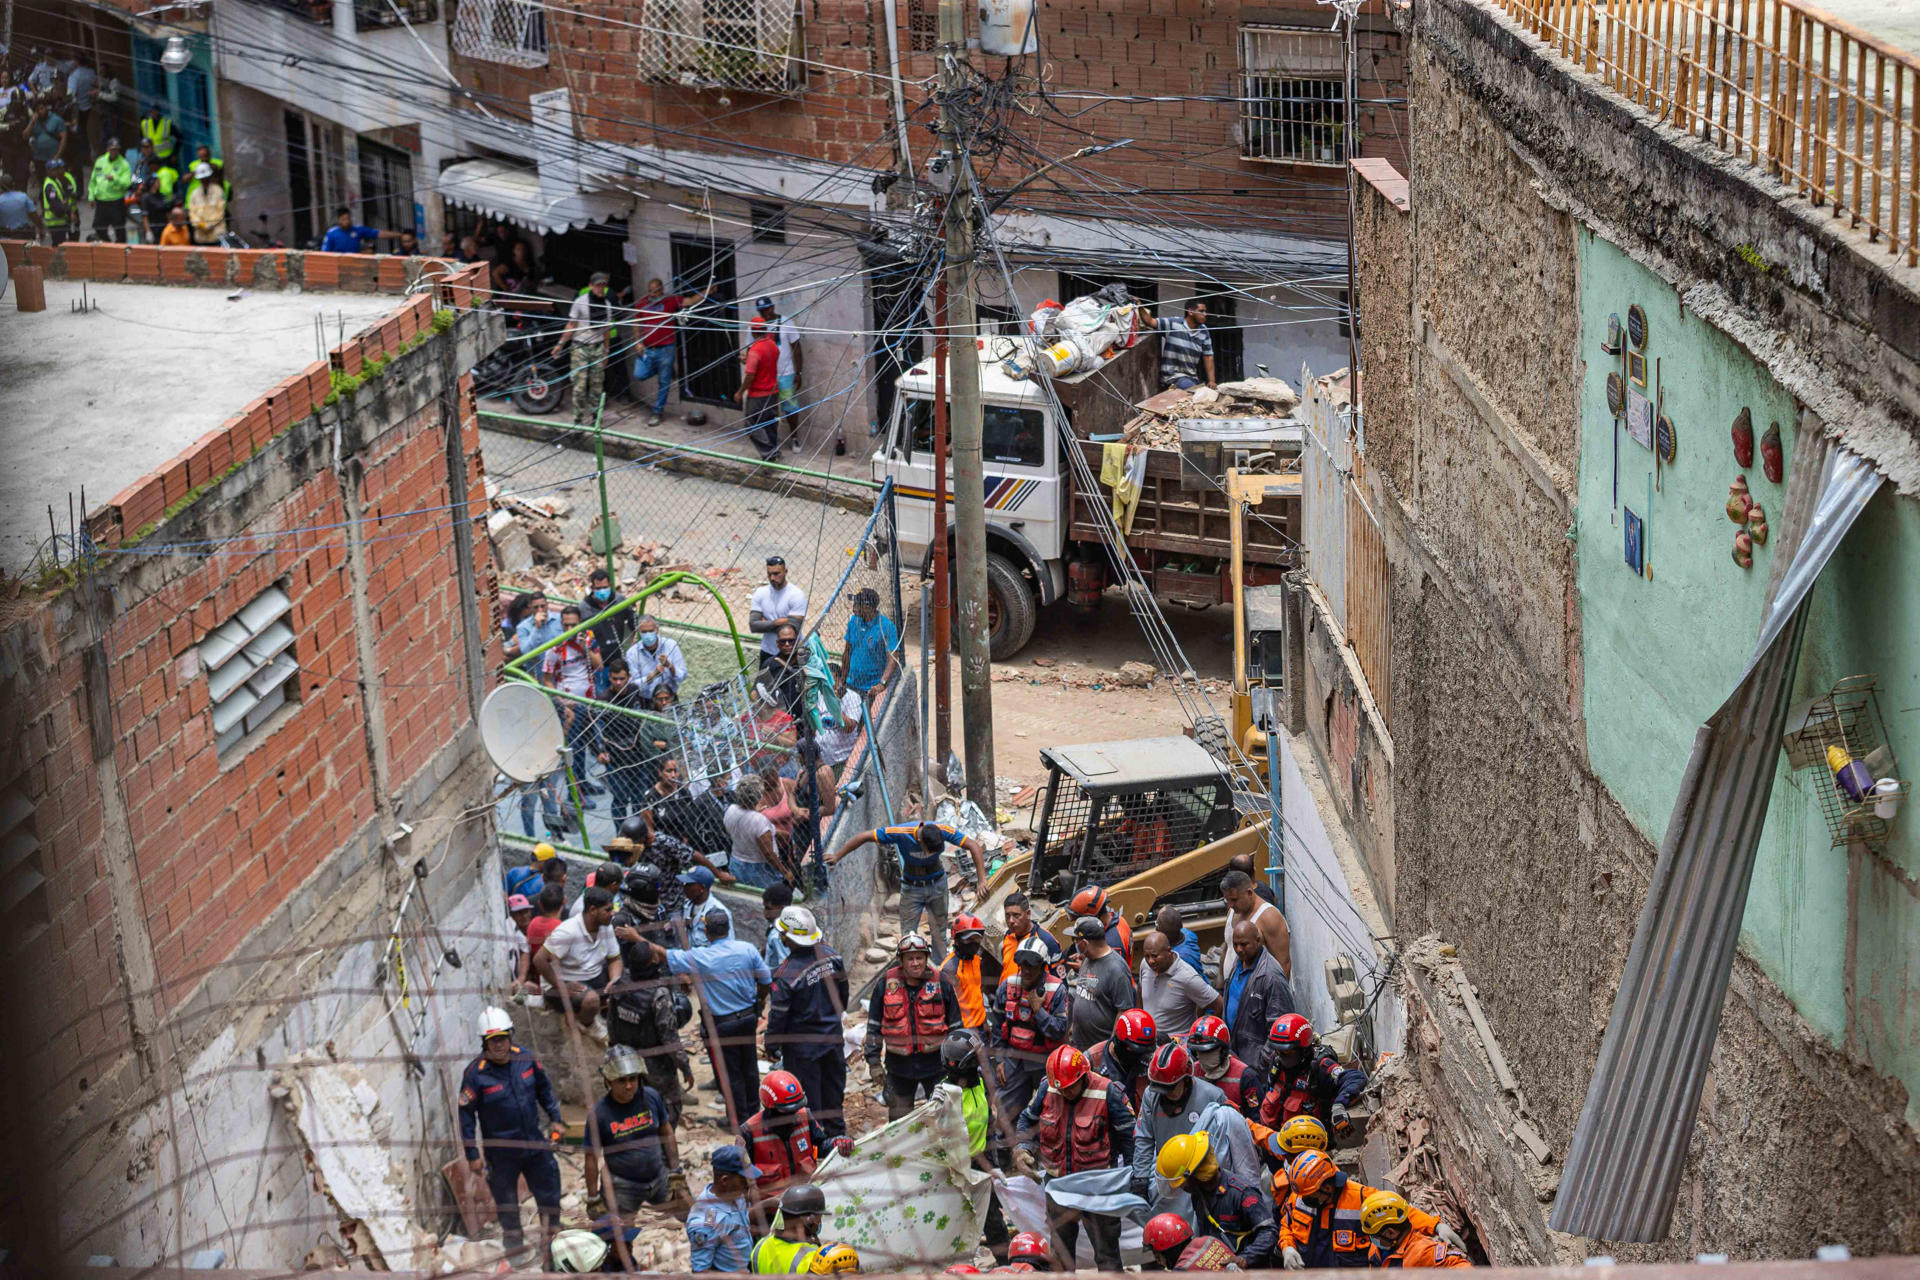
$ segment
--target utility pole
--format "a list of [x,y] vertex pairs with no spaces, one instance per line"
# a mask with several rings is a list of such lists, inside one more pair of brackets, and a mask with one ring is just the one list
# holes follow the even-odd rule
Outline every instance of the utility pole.
[[933,628],[935,732],[933,765],[936,775],[942,776],[952,751],[950,651],[951,643],[951,565],[947,513],[949,441],[947,307],[947,279],[943,273],[934,288],[934,433],[932,553],[932,624]]
[[996,812],[987,595],[982,428],[975,303],[971,281],[973,246],[970,160],[967,155],[967,119],[961,95],[967,84],[968,63],[963,0],[939,0],[939,32],[941,44],[940,88],[943,98],[943,125],[951,168],[951,186],[944,212],[951,442],[956,535],[954,576],[960,625],[959,644],[967,795],[991,821]]

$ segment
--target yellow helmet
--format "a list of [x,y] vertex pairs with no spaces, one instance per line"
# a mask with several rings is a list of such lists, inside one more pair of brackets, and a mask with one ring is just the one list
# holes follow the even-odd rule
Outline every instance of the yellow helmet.
[[557,857],[557,851],[551,843],[539,842],[533,848],[533,856],[536,861],[546,861]]
[[1204,1131],[1173,1136],[1162,1146],[1157,1158],[1157,1170],[1173,1189],[1179,1189],[1190,1176],[1205,1162],[1210,1150],[1208,1135]]
[[1277,1142],[1283,1151],[1294,1154],[1310,1149],[1328,1151],[1329,1140],[1326,1130],[1317,1118],[1302,1115],[1290,1119],[1279,1129]]
[[852,1246],[844,1243],[835,1243],[823,1247],[814,1256],[811,1263],[811,1273],[817,1275],[829,1275],[843,1273],[857,1273],[861,1271],[859,1255]]
[[1407,1223],[1409,1219],[1408,1205],[1403,1197],[1393,1191],[1375,1191],[1363,1201],[1360,1218],[1361,1230],[1368,1235],[1375,1235],[1383,1228]]

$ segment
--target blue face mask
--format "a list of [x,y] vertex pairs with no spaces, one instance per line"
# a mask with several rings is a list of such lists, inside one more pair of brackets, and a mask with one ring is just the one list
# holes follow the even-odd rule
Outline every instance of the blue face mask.
[[591,599],[603,602],[609,600],[612,594],[610,589],[602,588],[589,593]]
[[648,650],[653,650],[657,648],[659,634],[652,632],[642,634],[641,638],[642,646]]

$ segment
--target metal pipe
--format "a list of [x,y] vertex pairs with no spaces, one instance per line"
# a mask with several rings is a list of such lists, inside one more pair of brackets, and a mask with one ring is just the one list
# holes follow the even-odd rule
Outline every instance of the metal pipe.
[[908,139],[903,86],[899,70],[900,62],[897,4],[896,0],[884,0],[884,18],[886,29],[889,75],[902,172],[910,177],[914,170]]
[[603,438],[603,421],[605,397],[603,392],[596,410],[594,421],[594,449],[601,516],[601,533],[610,589],[615,580],[615,563],[613,551],[612,522],[608,499]]

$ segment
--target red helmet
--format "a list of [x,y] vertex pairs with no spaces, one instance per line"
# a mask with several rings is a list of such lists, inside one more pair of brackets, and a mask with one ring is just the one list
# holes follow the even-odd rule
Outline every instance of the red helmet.
[[1084,1052],[1071,1045],[1062,1045],[1052,1051],[1046,1062],[1046,1076],[1052,1086],[1059,1089],[1065,1089],[1083,1080],[1089,1075],[1090,1068]]
[[1268,1039],[1269,1044],[1277,1048],[1290,1048],[1305,1049],[1312,1044],[1314,1037],[1313,1026],[1306,1017],[1296,1013],[1289,1013],[1276,1020],[1271,1027]]
[[800,1083],[794,1075],[784,1070],[774,1070],[760,1084],[759,1097],[764,1109],[775,1114],[792,1114],[804,1105],[805,1095]]
[[1165,1086],[1177,1083],[1191,1074],[1192,1064],[1190,1055],[1184,1046],[1175,1041],[1161,1046],[1154,1054],[1148,1066],[1148,1079],[1155,1084]]
[[1310,1149],[1295,1156],[1287,1166],[1285,1172],[1295,1194],[1302,1197],[1311,1196],[1330,1178],[1338,1172],[1331,1158],[1325,1152]]
[[1193,1229],[1183,1217],[1173,1213],[1163,1213],[1150,1218],[1145,1225],[1143,1236],[1144,1242],[1148,1248],[1157,1252],[1166,1252],[1184,1247],[1193,1238]]
[[956,937],[963,933],[972,932],[984,934],[986,926],[980,918],[963,913],[955,916],[952,921],[951,931]]
[[1008,1256],[1010,1261],[1029,1260],[1049,1261],[1049,1252],[1047,1242],[1037,1233],[1028,1231],[1015,1234],[1008,1243]]
[[971,1264],[962,1263],[952,1265],[945,1269],[945,1274],[960,1275],[973,1275],[982,1274],[980,1268]]
[[1070,901],[1070,911],[1076,916],[1099,916],[1107,907],[1107,896],[1105,890],[1097,885],[1090,885],[1078,891]]
[[1227,1024],[1219,1016],[1205,1015],[1195,1021],[1188,1034],[1188,1043],[1195,1051],[1227,1048],[1230,1043],[1231,1034]]
[[1157,1027],[1152,1015],[1143,1008],[1134,1008],[1121,1013],[1116,1021],[1113,1033],[1113,1039],[1126,1044],[1142,1048],[1152,1046],[1157,1038]]

